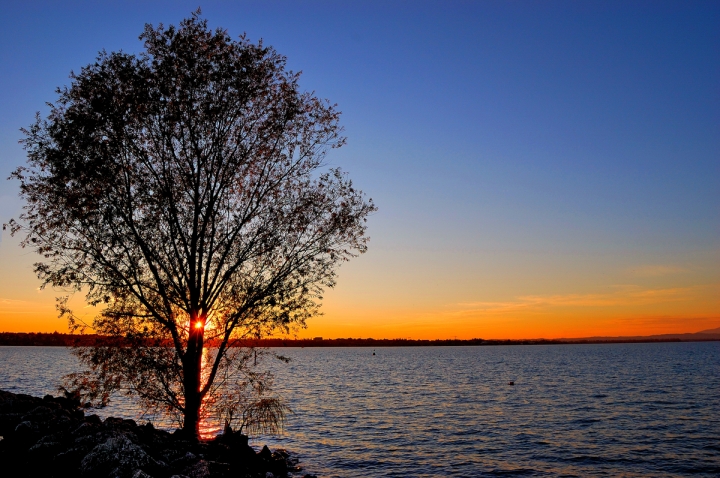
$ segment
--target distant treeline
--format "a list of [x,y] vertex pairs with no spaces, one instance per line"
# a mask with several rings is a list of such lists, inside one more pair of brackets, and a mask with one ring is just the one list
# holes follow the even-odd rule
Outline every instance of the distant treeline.
[[321,339],[263,339],[252,341],[252,345],[263,347],[391,347],[414,346],[484,346],[507,345],[529,345],[562,344],[607,343],[666,342],[680,342],[680,339],[619,340],[559,340],[537,339],[515,340],[503,340],[475,338],[466,340],[454,339],[421,340],[407,339],[389,339],[357,338]]
[[0,345],[7,346],[67,346],[80,345],[84,346],[93,345],[102,338],[96,334],[81,335],[65,334],[56,332],[52,333],[18,333],[0,332]]
[[[477,338],[466,340],[453,339],[445,340],[380,339],[367,338],[311,339],[293,339],[269,338],[252,340],[238,340],[232,345],[237,346],[275,347],[391,347],[414,346],[476,346],[574,344],[609,343],[682,342],[679,338],[642,339],[634,338],[625,340],[621,338],[611,339],[547,340],[543,339],[523,340],[488,340]],[[116,339],[112,339],[93,334],[81,335],[55,333],[18,333],[0,332],[0,346],[89,346],[104,343],[113,343],[121,345]],[[213,345],[211,340],[208,345]]]
[[538,340],[487,340],[479,338],[475,338],[466,340],[454,339],[440,340],[388,339],[358,338],[349,338],[327,339],[316,338],[314,339],[263,339],[255,341],[259,346],[268,347],[391,347],[414,346],[464,346],[529,344],[552,343],[561,343],[556,341]]

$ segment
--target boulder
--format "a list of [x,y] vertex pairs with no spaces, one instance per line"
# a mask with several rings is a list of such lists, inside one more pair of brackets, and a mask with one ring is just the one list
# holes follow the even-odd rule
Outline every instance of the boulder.
[[115,478],[253,478],[271,475],[275,478],[288,477],[288,471],[298,472],[297,460],[284,450],[271,451],[266,445],[258,454],[248,443],[248,437],[227,427],[224,434],[210,441],[194,442],[181,433],[171,433],[157,429],[150,423],[139,426],[135,421],[117,418],[100,419],[97,415],[85,415],[76,400],[48,395],[42,398],[0,391],[0,476],[36,478],[76,478],[80,477]]
[[196,462],[184,470],[184,474],[191,478],[211,478],[210,468],[208,464],[205,460],[200,459]]
[[133,473],[132,478],[154,478],[150,475],[141,470],[136,470],[134,474]]
[[90,453],[83,458],[80,464],[80,476],[94,477],[105,476],[111,478],[131,478],[138,469],[152,465],[154,460],[139,446],[135,444],[124,435],[117,435],[108,439],[103,443],[94,447]]

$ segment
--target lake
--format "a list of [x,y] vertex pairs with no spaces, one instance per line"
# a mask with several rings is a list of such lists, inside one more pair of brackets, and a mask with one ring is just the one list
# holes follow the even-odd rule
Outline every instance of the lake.
[[[282,437],[257,437],[250,444],[285,448],[299,456],[304,472],[326,477],[625,476],[720,476],[720,342],[682,343],[453,347],[329,348],[284,348],[275,350],[292,359],[289,364],[275,363],[276,388],[293,410]],[[77,366],[74,358],[66,348],[37,347],[0,347],[0,389],[34,395],[55,394],[59,377]],[[122,398],[99,414],[135,418],[138,412],[131,401]]]

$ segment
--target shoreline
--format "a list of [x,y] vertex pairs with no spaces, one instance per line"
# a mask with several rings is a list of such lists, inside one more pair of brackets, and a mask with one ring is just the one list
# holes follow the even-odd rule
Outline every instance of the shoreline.
[[212,439],[196,442],[185,440],[178,431],[173,433],[157,429],[150,423],[139,425],[133,420],[109,417],[104,420],[93,414],[87,415],[77,400],[47,395],[42,398],[0,390],[0,470],[7,476],[62,478],[78,477],[139,478],[170,478],[289,477],[288,473],[306,478],[318,478],[311,474],[302,475],[297,459],[284,450],[271,451],[266,445],[258,452],[249,445],[247,436],[230,430]]
[[[594,337],[571,339],[483,339],[479,338],[469,339],[393,339],[349,338],[327,339],[322,338],[306,339],[294,339],[272,338],[245,340],[239,340],[232,346],[279,347],[399,347],[450,346],[488,346],[511,345],[563,345],[596,344],[653,343],[703,342],[720,341],[720,333],[689,333],[687,334],[668,334],[642,337]],[[103,345],[119,345],[118,339],[92,334],[81,335],[58,333],[34,333],[0,332],[0,346],[39,346],[62,347]],[[212,339],[206,343],[212,347]]]

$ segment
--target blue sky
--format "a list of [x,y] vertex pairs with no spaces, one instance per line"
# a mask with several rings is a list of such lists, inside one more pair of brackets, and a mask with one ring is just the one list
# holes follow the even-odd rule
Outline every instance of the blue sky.
[[[397,317],[409,336],[443,332],[444,328],[427,328],[431,317],[462,303],[502,301],[537,295],[600,294],[615,287],[636,286],[651,290],[694,287],[717,293],[720,251],[720,2],[584,2],[464,1],[248,2],[201,2],[203,14],[212,27],[223,26],[235,37],[245,31],[253,42],[260,39],[288,57],[288,68],[303,71],[301,86],[340,105],[349,142],[329,157],[329,162],[348,171],[357,185],[376,201],[380,211],[370,219],[371,252],[341,269],[339,288],[328,295],[327,322],[347,324],[349,336],[368,316]],[[20,2],[5,7],[0,26],[0,176],[5,177],[24,160],[18,128],[29,125],[36,111],[46,112],[44,102],[55,100],[54,88],[68,84],[68,73],[92,61],[100,49],[138,52],[143,47],[137,39],[145,23],[175,24],[198,7],[197,2]],[[0,222],[19,213],[16,184],[4,180],[0,184]],[[4,235],[0,248],[1,269],[25,271],[32,259],[12,259],[16,241]],[[627,270],[686,270],[685,274],[658,274],[652,283],[631,282]],[[720,308],[712,301],[691,316],[720,321]],[[460,327],[484,326],[479,315]],[[663,315],[649,308],[642,317]]]

